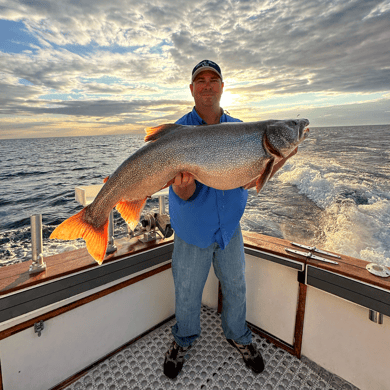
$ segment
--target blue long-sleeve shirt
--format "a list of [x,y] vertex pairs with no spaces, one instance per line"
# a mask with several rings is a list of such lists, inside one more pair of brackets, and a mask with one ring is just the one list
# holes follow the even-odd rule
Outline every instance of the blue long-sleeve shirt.
[[[196,185],[196,189],[193,195],[187,200],[182,199],[175,194],[171,186],[169,192],[169,205],[171,225],[177,235],[186,242],[202,248],[205,248],[216,242],[222,250],[227,246],[235,231],[244,212],[248,195],[248,191],[241,188],[230,190],[218,190],[207,186],[195,180]],[[194,107],[192,111],[179,119],[176,123],[184,125],[199,125],[206,124],[198,114]],[[242,122],[224,113],[221,117],[220,122]]]

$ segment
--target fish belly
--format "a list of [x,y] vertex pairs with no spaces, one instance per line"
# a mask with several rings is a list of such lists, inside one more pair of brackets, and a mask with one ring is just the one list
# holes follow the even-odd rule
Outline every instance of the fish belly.
[[188,148],[182,155],[183,163],[180,170],[192,173],[198,181],[208,186],[216,189],[225,190],[234,189],[243,186],[257,177],[264,171],[265,167],[272,157],[264,149],[260,140],[257,142],[245,143],[240,137],[236,136],[229,139],[222,138],[210,139],[203,147],[201,143],[194,144],[192,148]]

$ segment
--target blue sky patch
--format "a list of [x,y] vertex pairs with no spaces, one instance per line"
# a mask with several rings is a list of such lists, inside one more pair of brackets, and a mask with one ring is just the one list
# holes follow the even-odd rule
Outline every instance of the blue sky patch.
[[109,85],[112,84],[122,84],[122,80],[120,78],[111,76],[103,75],[105,76],[103,76],[96,78],[83,78],[85,77],[80,78],[80,81],[83,83],[87,84],[93,82],[95,82]]
[[34,36],[29,33],[25,27],[23,22],[17,22],[4,20],[0,20],[0,51],[8,53],[19,53],[25,50],[36,50],[29,45],[34,45],[41,46],[38,40]]
[[21,78],[19,79],[19,83],[25,85],[30,86],[34,85],[33,83],[25,79]]

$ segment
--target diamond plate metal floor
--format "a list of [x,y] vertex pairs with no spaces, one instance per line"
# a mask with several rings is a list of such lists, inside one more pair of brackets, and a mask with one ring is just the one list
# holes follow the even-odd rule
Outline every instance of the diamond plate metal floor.
[[175,323],[174,319],[129,346],[92,369],[65,390],[163,390],[167,389],[242,390],[347,390],[360,390],[351,384],[331,373],[304,357],[300,360],[255,334],[253,340],[262,353],[266,366],[264,371],[257,375],[245,366],[240,354],[227,343],[222,331],[220,318],[216,311],[206,307],[202,307],[201,321],[202,335],[188,352],[183,370],[174,381],[164,376],[162,368],[165,354],[172,340],[171,331],[171,326]]

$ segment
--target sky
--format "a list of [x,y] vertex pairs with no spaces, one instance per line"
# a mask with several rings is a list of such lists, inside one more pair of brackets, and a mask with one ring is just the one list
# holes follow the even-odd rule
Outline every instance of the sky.
[[142,1],[138,0],[0,0],[0,139],[142,133],[146,127],[175,121],[193,108],[193,101],[189,88],[191,71],[200,60],[209,59],[220,64],[225,84],[221,106],[233,116],[247,122],[271,119],[308,118],[314,127],[390,124],[390,1],[354,0],[217,0],[213,1],[161,0]]

